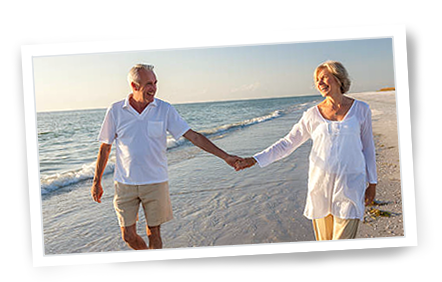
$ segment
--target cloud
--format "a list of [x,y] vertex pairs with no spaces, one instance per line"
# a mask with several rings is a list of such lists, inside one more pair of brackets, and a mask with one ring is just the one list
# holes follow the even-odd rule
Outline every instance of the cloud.
[[252,92],[257,90],[261,86],[260,82],[253,82],[255,83],[243,85],[237,88],[232,89],[231,92],[231,93],[242,92]]

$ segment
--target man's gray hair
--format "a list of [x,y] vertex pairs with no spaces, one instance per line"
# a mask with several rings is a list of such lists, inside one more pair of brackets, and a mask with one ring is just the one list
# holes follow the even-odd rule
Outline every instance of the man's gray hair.
[[144,69],[148,71],[153,71],[154,67],[153,65],[143,64],[136,64],[136,65],[132,67],[128,74],[127,79],[130,85],[133,81],[137,86],[140,86],[140,80],[139,71],[142,69]]

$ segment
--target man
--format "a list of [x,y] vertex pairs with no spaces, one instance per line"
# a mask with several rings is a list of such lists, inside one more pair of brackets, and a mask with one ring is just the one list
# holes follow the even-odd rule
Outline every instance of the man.
[[[157,80],[152,65],[137,64],[131,69],[128,75],[128,80],[133,92],[126,99],[112,104],[106,114],[98,139],[102,143],[98,152],[95,174],[91,191],[94,201],[100,203],[103,192],[101,184],[101,179],[111,151],[111,147],[114,140],[116,146],[115,187],[114,206],[118,217],[123,239],[130,247],[136,250],[145,249],[162,249],[162,242],[160,232],[160,226],[173,218],[169,194],[166,154],[167,144],[166,130],[176,139],[183,136],[195,145],[208,152],[222,159],[233,168],[241,158],[227,154],[198,132],[193,131],[170,104],[154,97],[157,90]],[[149,240],[149,247],[136,231],[136,222],[140,203],[142,203],[146,218],[146,229]]]

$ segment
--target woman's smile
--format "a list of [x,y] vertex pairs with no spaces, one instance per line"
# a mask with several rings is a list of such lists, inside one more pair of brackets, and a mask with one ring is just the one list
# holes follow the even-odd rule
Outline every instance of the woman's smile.
[[319,74],[316,82],[317,88],[321,93],[324,96],[326,96],[334,94],[338,92],[340,92],[340,86],[338,81],[328,69],[323,69]]

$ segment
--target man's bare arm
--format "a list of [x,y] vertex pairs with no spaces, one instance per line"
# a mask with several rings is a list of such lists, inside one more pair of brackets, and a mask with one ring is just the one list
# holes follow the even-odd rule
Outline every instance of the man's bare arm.
[[111,150],[112,145],[110,144],[102,143],[100,147],[99,152],[97,158],[95,173],[91,190],[91,194],[94,201],[101,203],[101,198],[103,194],[103,190],[101,185],[101,181],[104,170],[108,161]]
[[242,160],[242,158],[227,153],[218,147],[203,135],[190,129],[183,136],[191,142],[196,146],[224,160],[226,163],[235,168],[236,166],[236,162]]

